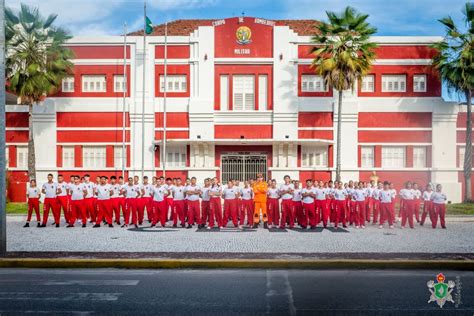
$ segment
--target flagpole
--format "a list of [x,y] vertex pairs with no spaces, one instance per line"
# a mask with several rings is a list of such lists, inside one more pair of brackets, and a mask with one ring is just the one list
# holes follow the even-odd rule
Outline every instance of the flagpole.
[[123,80],[124,84],[123,95],[123,100],[122,123],[122,177],[125,178],[126,159],[125,157],[126,149],[125,145],[126,131],[126,93],[128,89],[127,80],[127,70],[126,66],[127,54],[127,24],[125,21],[124,26],[124,48],[123,71]]
[[163,119],[163,170],[163,177],[167,178],[166,177],[166,148],[167,126],[167,116],[166,118],[167,110],[167,56],[167,21],[165,24],[165,33],[164,54],[164,95],[163,110],[164,114]]
[[143,180],[144,174],[144,165],[145,159],[144,161],[145,149],[145,130],[144,126],[145,116],[145,112],[146,82],[145,84],[146,78],[146,68],[147,64],[146,53],[146,33],[147,28],[146,17],[146,0],[144,2],[144,28],[143,32],[144,36],[143,41],[143,90],[142,95],[143,93],[142,100],[142,152],[141,167],[142,165],[141,172],[141,177]]

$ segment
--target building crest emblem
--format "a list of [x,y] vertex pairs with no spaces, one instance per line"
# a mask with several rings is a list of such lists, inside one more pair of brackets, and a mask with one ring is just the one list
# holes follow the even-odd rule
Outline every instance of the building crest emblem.
[[246,26],[241,26],[237,29],[236,33],[237,43],[243,45],[245,45],[251,43],[251,39],[252,33],[250,28]]

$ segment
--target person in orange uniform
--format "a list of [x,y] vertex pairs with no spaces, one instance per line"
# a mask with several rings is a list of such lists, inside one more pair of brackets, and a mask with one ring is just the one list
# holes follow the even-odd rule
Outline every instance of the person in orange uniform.
[[268,185],[264,180],[262,174],[257,174],[257,180],[253,186],[255,208],[254,209],[254,224],[253,228],[258,228],[260,220],[260,213],[261,211],[264,224],[264,228],[266,229],[268,228],[267,219],[267,199]]

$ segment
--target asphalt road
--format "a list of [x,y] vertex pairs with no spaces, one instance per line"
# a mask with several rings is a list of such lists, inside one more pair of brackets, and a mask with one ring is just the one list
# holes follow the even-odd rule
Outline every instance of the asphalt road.
[[474,311],[474,272],[443,271],[448,280],[461,281],[460,298],[455,289],[453,297],[459,305],[448,303],[441,310],[434,302],[428,303],[430,295],[426,283],[434,278],[439,271],[358,270],[161,270],[129,270],[107,269],[88,270],[28,269],[2,269],[0,273],[0,315],[29,313],[62,314],[156,314],[211,315],[234,314],[329,315],[439,315],[472,315]]

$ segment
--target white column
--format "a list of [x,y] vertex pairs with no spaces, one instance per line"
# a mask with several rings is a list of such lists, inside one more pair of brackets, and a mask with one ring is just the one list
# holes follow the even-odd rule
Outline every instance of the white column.
[[43,183],[47,182],[47,174],[52,173],[56,178],[57,174],[57,162],[56,155],[57,149],[56,112],[54,102],[46,102],[42,104],[34,106],[33,111],[33,134],[35,145],[36,169],[36,174],[38,185],[39,186]]

